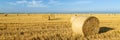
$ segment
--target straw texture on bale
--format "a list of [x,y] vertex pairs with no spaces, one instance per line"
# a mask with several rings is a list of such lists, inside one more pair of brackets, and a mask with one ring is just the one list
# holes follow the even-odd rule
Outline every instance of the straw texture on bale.
[[74,34],[78,34],[84,36],[88,36],[98,34],[99,30],[99,21],[96,17],[90,16],[73,16],[71,19],[72,26],[72,30]]

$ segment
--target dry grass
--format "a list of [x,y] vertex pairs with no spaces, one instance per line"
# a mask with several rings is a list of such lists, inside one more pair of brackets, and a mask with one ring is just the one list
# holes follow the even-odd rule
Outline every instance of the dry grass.
[[78,40],[76,39],[81,40],[99,40],[97,39],[102,40],[120,40],[120,20],[119,22],[120,18],[120,14],[78,14],[76,15],[83,16],[93,16],[97,17],[100,21],[100,28],[101,26],[99,33],[99,34],[89,36],[85,37],[84,37],[80,35],[72,35],[73,31],[72,33],[70,21],[67,21],[71,19],[69,18],[74,15],[72,14],[54,14],[55,16],[55,18],[51,20],[48,20],[48,16],[51,16],[51,14],[28,14],[30,15],[26,14],[19,14],[17,17],[17,14],[8,14],[6,17],[4,14],[0,14],[0,40]]

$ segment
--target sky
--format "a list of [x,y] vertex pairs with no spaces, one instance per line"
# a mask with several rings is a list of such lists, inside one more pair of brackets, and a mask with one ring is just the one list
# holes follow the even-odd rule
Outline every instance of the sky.
[[33,13],[48,12],[120,12],[120,0],[0,0],[0,12],[7,13]]

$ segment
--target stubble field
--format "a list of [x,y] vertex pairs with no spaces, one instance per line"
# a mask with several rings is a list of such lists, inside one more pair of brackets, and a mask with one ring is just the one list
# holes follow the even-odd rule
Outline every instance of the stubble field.
[[[0,40],[120,40],[120,14],[0,14]],[[71,28],[70,18],[75,15],[82,16],[94,16],[98,18],[100,22],[99,34],[89,36],[85,37],[84,37],[80,35],[74,35]]]

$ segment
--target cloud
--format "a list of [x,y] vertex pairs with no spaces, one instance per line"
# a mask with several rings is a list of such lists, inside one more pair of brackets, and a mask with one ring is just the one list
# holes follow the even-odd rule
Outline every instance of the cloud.
[[86,4],[93,3],[93,1],[77,1],[80,2],[82,4]]
[[18,5],[15,3],[9,2],[10,5]]
[[23,4],[27,3],[29,1],[23,0],[19,1],[13,2],[9,2],[10,5],[14,5]]
[[77,5],[81,5],[93,3],[93,1],[87,1],[89,0],[84,1],[86,0],[79,1],[67,2],[64,3],[63,1],[63,3],[57,0],[48,0],[48,2],[46,2],[43,0],[30,0],[32,1],[28,0],[30,1],[26,0],[20,0],[15,2],[11,2],[8,4],[15,5],[23,5],[27,7],[43,7],[41,8],[46,7],[51,7],[63,5],[71,5],[69,6],[74,5],[72,6]]
[[24,5],[28,7],[47,7],[55,5],[60,5],[60,2],[58,1],[53,0],[49,0],[49,2],[45,4],[44,1],[40,0],[34,0],[30,1],[24,0],[20,0],[22,1],[11,2],[8,4],[15,5]]
[[76,1],[68,3],[65,4],[72,5],[81,5],[90,4],[94,2],[92,1]]
[[27,3],[27,1],[26,0],[22,0],[20,1],[16,1],[17,4]]
[[42,3],[44,1],[37,1],[33,0],[30,2],[28,2],[27,6],[30,7],[46,7],[48,6]]
[[58,1],[53,0],[49,0],[48,5],[59,5],[62,4]]

